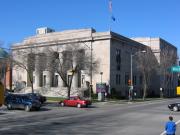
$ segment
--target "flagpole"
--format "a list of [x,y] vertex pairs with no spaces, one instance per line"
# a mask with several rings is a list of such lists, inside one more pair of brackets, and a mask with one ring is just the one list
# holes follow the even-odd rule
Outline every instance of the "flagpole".
[[112,10],[112,0],[109,0],[109,30],[111,33],[111,22]]
[[111,15],[109,15],[109,30],[111,33]]
[[110,32],[111,30],[112,21],[115,21],[116,20],[114,16],[113,17],[112,8],[112,0],[109,0],[109,20],[110,20],[109,24],[109,28]]

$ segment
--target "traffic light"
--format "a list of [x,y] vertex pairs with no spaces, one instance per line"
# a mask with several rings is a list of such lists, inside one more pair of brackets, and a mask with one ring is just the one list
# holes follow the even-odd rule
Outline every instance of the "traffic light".
[[131,86],[131,80],[129,78],[128,82],[128,86]]

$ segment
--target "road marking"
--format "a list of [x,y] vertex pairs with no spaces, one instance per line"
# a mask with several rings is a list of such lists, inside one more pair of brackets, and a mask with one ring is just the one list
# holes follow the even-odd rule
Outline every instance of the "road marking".
[[[180,120],[179,119],[178,121],[174,123],[177,125],[180,123]],[[160,135],[164,135],[166,132],[167,131],[163,131]]]
[[163,131],[160,135],[164,135],[166,132],[167,131]]
[[179,119],[176,123],[176,125],[180,123],[180,121]]

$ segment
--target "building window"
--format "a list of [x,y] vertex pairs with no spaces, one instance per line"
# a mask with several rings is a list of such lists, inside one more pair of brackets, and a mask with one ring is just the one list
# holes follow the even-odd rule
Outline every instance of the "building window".
[[116,85],[120,85],[121,79],[121,77],[118,73],[116,76]]
[[116,49],[116,58],[117,70],[120,71],[121,67],[121,50],[120,49]]
[[137,80],[136,76],[133,76],[133,85],[136,85],[137,84]]
[[117,64],[117,70],[120,71],[120,64]]
[[143,82],[143,77],[141,75],[139,78],[139,84],[142,84]]
[[58,87],[58,75],[55,75],[54,78],[54,87]]
[[125,85],[128,85],[129,75],[125,75]]
[[82,85],[84,84],[85,80],[85,75],[82,75],[82,77],[81,81]]
[[46,75],[44,75],[43,78],[43,86],[47,85],[46,84]]
[[118,75],[116,73],[116,84],[118,84]]

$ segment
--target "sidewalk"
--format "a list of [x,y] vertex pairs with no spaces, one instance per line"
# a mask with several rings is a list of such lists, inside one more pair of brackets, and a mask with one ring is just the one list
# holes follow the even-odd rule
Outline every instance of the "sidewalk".
[[139,99],[135,99],[131,101],[125,99],[123,100],[111,100],[99,101],[92,103],[94,104],[103,105],[108,104],[106,105],[110,104],[108,105],[113,104],[130,104],[139,103],[143,103],[148,102],[146,103],[157,101],[167,100],[165,98],[161,99],[163,98],[148,98],[145,100]]

